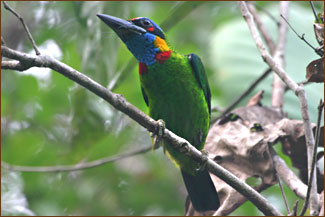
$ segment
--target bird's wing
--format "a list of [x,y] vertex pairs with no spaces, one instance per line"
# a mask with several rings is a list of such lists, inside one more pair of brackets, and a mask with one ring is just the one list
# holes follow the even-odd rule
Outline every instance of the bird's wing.
[[205,72],[204,67],[202,63],[200,58],[195,54],[194,55],[193,53],[188,55],[189,62],[191,66],[197,81],[199,81],[198,82],[204,93],[205,98],[208,105],[210,115],[211,113],[211,94],[209,86],[207,77]]

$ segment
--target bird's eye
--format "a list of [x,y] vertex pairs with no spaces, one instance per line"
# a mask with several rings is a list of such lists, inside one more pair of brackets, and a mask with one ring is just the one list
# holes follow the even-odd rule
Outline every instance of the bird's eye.
[[151,26],[151,25],[150,21],[149,21],[145,19],[145,20],[142,21],[143,25],[146,26]]

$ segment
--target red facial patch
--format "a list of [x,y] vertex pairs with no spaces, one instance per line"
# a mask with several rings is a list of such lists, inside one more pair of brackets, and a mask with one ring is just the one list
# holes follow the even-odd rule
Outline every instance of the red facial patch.
[[140,18],[143,18],[141,17],[136,17],[129,20],[132,21],[136,20]]
[[145,63],[141,62],[139,62],[139,73],[140,75],[144,74],[148,72],[148,69]]
[[158,63],[162,63],[170,58],[171,54],[172,51],[170,49],[169,51],[161,52],[160,52],[155,55],[155,59]]
[[152,32],[154,31],[154,28],[152,27],[150,27],[146,29],[149,31]]

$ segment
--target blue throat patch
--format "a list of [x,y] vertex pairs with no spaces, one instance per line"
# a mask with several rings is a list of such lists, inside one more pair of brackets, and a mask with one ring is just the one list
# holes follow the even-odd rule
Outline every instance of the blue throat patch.
[[156,36],[150,33],[146,33],[142,35],[135,35],[125,42],[126,45],[139,62],[143,62],[147,65],[151,65],[155,63],[156,62],[155,57],[155,53],[159,52],[159,48],[154,47],[154,43]]

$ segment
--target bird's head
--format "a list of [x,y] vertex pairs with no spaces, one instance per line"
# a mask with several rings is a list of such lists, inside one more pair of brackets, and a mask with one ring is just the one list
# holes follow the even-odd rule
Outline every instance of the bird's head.
[[167,44],[165,35],[161,28],[151,20],[145,17],[139,17],[128,20],[124,20],[119,18],[108,15],[102,14],[97,14],[98,17],[106,24],[116,32],[116,33],[126,45],[139,62],[144,63],[149,66],[157,62],[161,63],[168,59],[171,54],[171,50]]

